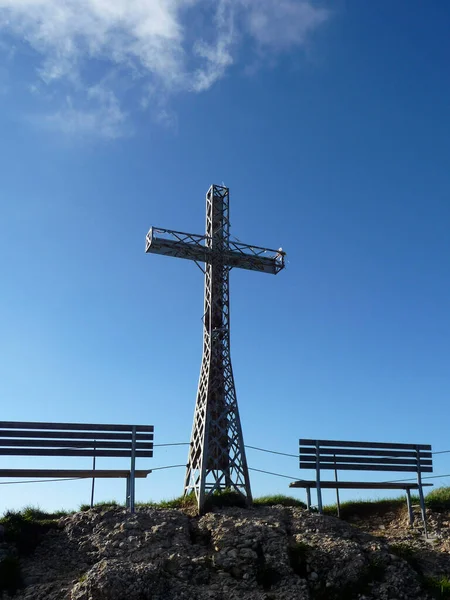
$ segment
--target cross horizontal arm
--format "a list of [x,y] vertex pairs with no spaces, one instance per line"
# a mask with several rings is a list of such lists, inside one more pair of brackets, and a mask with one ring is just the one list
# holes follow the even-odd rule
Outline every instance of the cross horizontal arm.
[[207,254],[209,250],[204,244],[205,236],[151,227],[146,237],[146,247],[145,252],[188,259],[200,262],[207,262]]
[[[146,253],[154,253],[208,263],[212,261],[215,252],[205,244],[212,245],[209,237],[205,236],[152,227],[146,237]],[[228,248],[219,251],[223,254],[223,263],[227,266],[259,271],[267,273],[276,274],[284,268],[285,264],[284,258],[286,254],[281,250],[275,250],[234,242],[229,242]]]
[[234,242],[230,241],[229,245],[228,260],[228,264],[232,267],[237,267],[250,270],[255,270],[273,274],[280,272],[285,266],[285,253],[282,249],[276,250],[244,244],[240,242]]

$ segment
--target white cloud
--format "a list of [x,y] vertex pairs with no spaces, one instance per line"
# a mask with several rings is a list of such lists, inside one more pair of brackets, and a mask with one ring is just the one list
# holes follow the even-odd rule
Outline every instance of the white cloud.
[[248,20],[250,33],[261,46],[265,46],[273,50],[287,49],[293,46],[305,44],[309,34],[326,21],[329,15],[327,10],[317,7],[311,2],[298,2],[290,0],[278,0],[274,2],[266,0],[245,0],[245,4],[248,10]]
[[[125,116],[119,104],[114,86],[125,82],[142,92],[146,89],[158,90],[161,96],[167,97],[180,91],[203,92],[224,76],[231,65],[238,62],[240,42],[245,41],[259,49],[265,49],[271,55],[303,45],[311,33],[327,19],[329,12],[317,6],[314,0],[0,0],[0,32],[29,45],[38,55],[37,77],[48,86],[62,86],[66,98],[68,85],[77,98],[65,99],[62,107],[49,120],[67,132],[81,130],[85,133],[91,129],[109,138],[125,131]],[[162,113],[161,102],[156,103]],[[109,80],[110,90],[104,83]]]
[[74,106],[73,100],[70,96],[66,97],[63,107],[55,112],[44,117],[40,124],[50,129],[55,129],[69,135],[76,135],[80,137],[88,137],[99,136],[105,139],[114,139],[129,134],[129,129],[125,127],[126,115],[120,108],[118,100],[112,91],[104,88],[100,84],[86,90],[87,101],[85,106],[81,108]]

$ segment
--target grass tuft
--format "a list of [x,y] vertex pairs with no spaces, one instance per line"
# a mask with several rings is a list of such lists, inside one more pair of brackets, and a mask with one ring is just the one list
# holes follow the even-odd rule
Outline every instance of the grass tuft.
[[[245,497],[233,491],[227,489],[222,491],[215,491],[212,496],[208,497],[205,503],[205,512],[211,510],[215,507],[226,507],[235,506],[246,507],[246,502]],[[136,506],[143,508],[147,507],[152,508],[175,509],[188,509],[195,508],[197,504],[195,493],[192,492],[188,495],[179,497],[169,500],[164,500],[157,502],[140,503]]]
[[433,510],[438,511],[450,510],[450,487],[442,487],[431,490],[427,495],[425,499],[426,506]]
[[[345,519],[349,519],[353,517],[358,517],[362,519],[377,515],[381,516],[392,511],[397,511],[401,509],[406,509],[406,496],[401,496],[396,498],[383,498],[375,500],[364,500],[350,501],[341,503],[341,518]],[[437,511],[443,511],[450,510],[450,487],[441,487],[433,490],[425,496],[425,503],[428,508]],[[324,506],[324,513],[328,515],[337,516],[337,504]],[[419,504],[419,495],[411,495],[412,504]]]
[[406,561],[416,572],[423,587],[431,596],[437,600],[446,600],[450,599],[450,580],[447,576],[439,577],[425,576],[419,560],[420,555],[406,543],[400,543],[396,544],[392,544],[390,547],[391,552]]
[[[99,502],[94,504],[93,508],[99,508],[107,510],[109,509],[116,508],[120,508],[124,507],[124,504],[119,503],[114,500],[108,500],[110,501],[105,501]],[[84,512],[90,510],[91,508],[90,504],[83,504],[81,505],[80,506],[79,511]]]
[[417,552],[406,543],[398,543],[390,545],[390,549],[392,553],[409,563],[412,568],[419,573],[422,573],[422,571],[418,557]]
[[183,509],[195,506],[196,500],[194,492],[187,495],[183,495],[172,499],[166,500],[162,500],[158,502],[154,502],[150,501],[146,503],[136,503],[136,506],[142,508],[150,508],[173,509]]
[[241,494],[229,489],[223,490],[217,490],[210,496],[206,499],[205,506],[206,511],[210,510],[216,507],[218,508],[231,507],[238,507],[245,508],[247,504],[246,498]]
[[[353,517],[358,517],[362,519],[376,515],[384,515],[389,512],[393,511],[397,511],[402,508],[406,508],[406,497],[399,497],[397,498],[384,498],[376,500],[365,500],[349,501],[341,503],[340,508],[340,515],[342,519],[349,519]],[[324,514],[333,516],[337,516],[337,504],[324,506]],[[412,502],[418,502],[418,498],[412,497]]]
[[431,595],[431,596],[437,600],[446,600],[450,599],[450,579],[447,577],[426,577],[422,579],[425,588]]
[[15,545],[20,555],[25,556],[31,554],[39,543],[42,535],[52,528],[56,528],[59,518],[68,514],[63,511],[59,511],[52,513],[45,512],[36,507],[30,506],[20,511],[7,511],[0,520],[0,524],[4,526],[5,532],[5,541]]
[[287,507],[295,507],[306,508],[306,504],[298,499],[284,495],[279,494],[279,495],[264,496],[253,500],[254,506],[270,506],[281,505]]

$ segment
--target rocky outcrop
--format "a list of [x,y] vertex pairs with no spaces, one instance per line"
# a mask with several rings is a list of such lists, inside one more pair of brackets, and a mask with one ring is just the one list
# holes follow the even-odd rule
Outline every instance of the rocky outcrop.
[[47,533],[33,555],[22,560],[25,587],[17,593],[16,600],[323,600],[353,599],[366,600],[425,600],[429,598],[417,573],[408,561],[395,553],[384,538],[366,533],[359,528],[334,518],[308,513],[302,509],[277,506],[251,509],[230,508],[217,510],[200,517],[189,517],[180,510],[141,508],[132,516],[123,509],[95,509],[61,518],[58,529]]

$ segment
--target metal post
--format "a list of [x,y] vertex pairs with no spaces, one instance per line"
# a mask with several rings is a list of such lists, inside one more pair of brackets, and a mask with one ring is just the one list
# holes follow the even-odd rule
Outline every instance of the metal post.
[[[337,517],[340,518],[340,502],[339,489],[337,485],[336,485],[336,489],[337,507]],[[338,484],[338,478],[336,460],[336,456],[334,455],[333,454],[335,467],[334,471],[335,473],[335,478],[336,484]]]
[[310,511],[311,509],[311,488],[309,487],[306,488],[307,500],[307,510]]
[[133,513],[135,512],[135,464],[136,442],[136,426],[133,426],[132,431],[132,442],[131,457],[130,480],[130,500],[129,504],[130,512]]
[[320,514],[323,514],[322,498],[320,482],[320,455],[319,444],[320,443],[316,442],[316,483],[318,503],[318,509]]
[[129,508],[130,504],[130,477],[129,475],[126,479],[126,503],[125,501],[126,508]]
[[420,459],[420,454],[419,447],[416,447],[417,465],[417,474],[419,490],[419,494],[421,510],[422,518],[424,527],[425,537],[427,538],[428,536],[426,520],[426,511],[424,497],[423,492],[421,472]]
[[406,487],[408,488],[405,488],[407,499],[407,506],[409,518],[409,524],[412,525],[414,520],[414,517],[412,509],[412,504],[411,499],[410,488]]
[[[94,503],[94,498],[95,478],[95,474],[92,479],[91,497],[91,501],[90,506],[92,510]],[[96,463],[96,440],[94,440],[94,446],[93,451],[94,449],[93,456],[93,470],[95,473]]]

